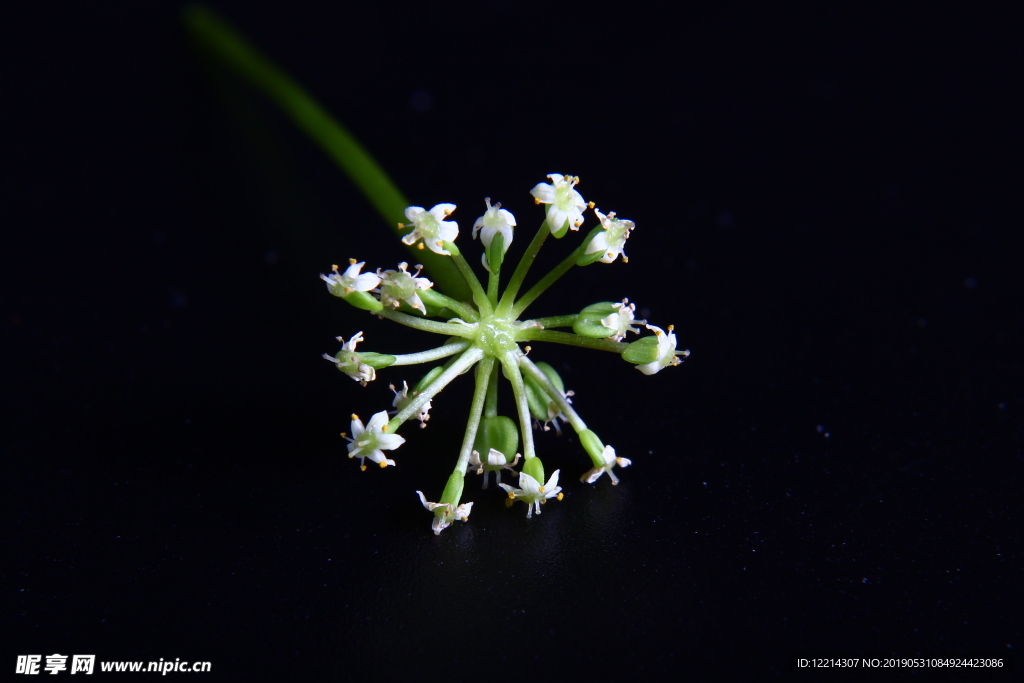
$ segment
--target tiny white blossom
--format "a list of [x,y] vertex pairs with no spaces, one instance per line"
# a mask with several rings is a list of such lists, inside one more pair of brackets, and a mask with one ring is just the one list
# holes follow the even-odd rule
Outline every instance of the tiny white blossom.
[[557,174],[549,174],[548,177],[553,184],[539,183],[531,191],[537,204],[549,204],[546,215],[548,224],[552,234],[558,233],[568,221],[570,230],[578,230],[583,221],[582,214],[588,205],[579,193],[574,188],[579,181],[579,177]]
[[397,309],[403,300],[413,308],[426,315],[426,309],[417,291],[429,289],[434,285],[427,277],[418,277],[423,267],[418,265],[415,273],[410,275],[407,271],[408,263],[403,262],[398,264],[398,270],[390,270],[378,271],[379,280],[381,284],[381,304]]
[[492,448],[489,451],[486,462],[481,461],[479,452],[476,450],[471,451],[470,465],[476,468],[476,473],[483,475],[482,489],[488,488],[489,472],[495,472],[496,483],[501,484],[500,478],[502,469],[507,469],[511,470],[519,461],[521,455],[517,452],[514,459],[511,463],[507,462],[506,456],[496,449]]
[[560,470],[556,470],[545,485],[541,486],[537,480],[524,472],[520,472],[519,479],[520,490],[505,484],[499,484],[500,487],[507,491],[510,500],[522,500],[528,504],[527,518],[532,517],[533,512],[541,513],[540,505],[548,499],[555,497],[562,500],[561,487],[557,486]]
[[681,362],[677,354],[685,358],[690,354],[688,350],[676,352],[676,337],[673,331],[674,327],[670,325],[667,333],[660,328],[647,324],[647,328],[655,333],[658,340],[657,359],[649,363],[637,365],[637,369],[647,376],[655,374],[665,367],[677,365]]
[[627,332],[639,333],[639,328],[632,326],[632,322],[637,322],[635,319],[635,304],[629,304],[628,299],[625,299],[620,303],[613,304],[614,312],[600,321],[603,326],[607,328],[616,331],[607,339],[618,342],[625,338]]
[[[473,502],[464,503],[458,506],[451,504],[428,502],[421,491],[416,491],[424,508],[435,513],[435,517],[431,525],[435,535],[438,535],[455,521],[467,521],[470,514]],[[438,516],[435,511],[440,508],[442,509],[442,514]]]
[[[545,431],[550,431],[553,426],[558,436],[562,434],[559,421],[560,420],[568,425],[569,420],[561,409],[558,403],[552,400],[547,405],[547,417],[544,421],[539,420],[535,420],[535,426],[539,426]],[[572,403],[571,397],[575,395],[573,390],[568,390],[561,393],[566,402],[570,404]]]
[[601,467],[596,467],[584,474],[580,479],[586,483],[594,483],[602,474],[607,473],[613,485],[617,485],[619,480],[612,470],[617,465],[622,468],[628,467],[632,463],[629,459],[617,457],[614,448],[606,444],[601,455],[605,462],[605,465]]
[[[492,207],[490,198],[485,198],[487,209],[484,215],[480,216],[474,224],[472,235],[473,239],[477,238],[478,232],[485,249],[489,248],[495,235],[499,233],[503,235],[503,254],[506,253],[513,239],[513,229],[516,225],[516,221],[512,213],[502,208],[500,202]],[[485,253],[481,258],[485,268],[489,269]]]
[[343,273],[339,274],[337,265],[332,266],[333,273],[329,276],[321,274],[320,277],[326,282],[329,290],[336,294],[351,294],[355,292],[367,292],[378,286],[381,279],[374,273],[360,273],[361,268],[365,265],[365,262],[358,262],[354,259],[349,259],[349,266]]
[[612,263],[621,253],[623,262],[629,262],[624,252],[624,245],[635,225],[633,221],[617,219],[615,212],[605,215],[595,208],[594,212],[600,221],[603,231],[596,234],[585,249],[585,254],[592,254],[598,252],[604,252],[603,257],[597,260],[604,263]]
[[368,382],[373,381],[376,377],[375,369],[369,365],[362,363],[358,355],[355,351],[357,344],[363,341],[362,332],[354,334],[347,343],[341,336],[338,340],[344,342],[341,350],[335,357],[323,353],[323,358],[335,363],[336,367],[356,381],[360,382],[362,386],[366,386]]
[[356,457],[360,458],[360,468],[365,471],[364,459],[368,458],[383,467],[396,465],[394,461],[385,457],[383,451],[396,449],[405,442],[404,438],[396,434],[387,434],[388,417],[387,412],[381,411],[372,416],[369,422],[365,427],[357,415],[352,415],[351,429],[352,437],[344,437],[350,442],[347,446],[350,458]]
[[[456,222],[444,220],[456,209],[455,204],[437,204],[428,212],[423,207],[413,206],[406,208],[405,213],[408,220],[412,221],[413,231],[402,238],[402,242],[407,245],[411,245],[422,239],[423,241],[419,248],[422,249],[424,245],[432,251],[442,255],[450,256],[450,252],[443,248],[443,241],[454,242],[458,235],[458,227]],[[399,227],[411,227],[406,224]]]
[[[396,410],[390,412],[390,414],[396,414],[407,406],[417,396],[417,391],[410,396],[407,382],[403,381],[403,388],[399,393],[393,384],[388,387],[395,393],[395,397],[393,401],[393,406]],[[429,412],[432,406],[429,399],[421,408],[417,416],[420,422],[420,428],[426,428],[426,423],[429,419]]]

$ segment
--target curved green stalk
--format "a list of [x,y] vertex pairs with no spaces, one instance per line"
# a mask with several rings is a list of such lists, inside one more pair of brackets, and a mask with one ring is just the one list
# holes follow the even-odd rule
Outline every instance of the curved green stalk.
[[467,350],[460,356],[456,357],[434,381],[426,387],[408,404],[389,421],[386,431],[396,433],[400,426],[407,420],[419,413],[420,409],[448,384],[482,358],[484,354],[480,349],[474,347]]
[[494,360],[493,356],[484,356],[478,365],[476,371],[476,384],[470,410],[470,416],[468,421],[463,443],[455,470],[464,473],[467,469],[483,413]]
[[568,402],[565,397],[540,369],[525,355],[519,357],[519,363],[524,373],[533,378],[557,405],[577,433],[587,430],[587,426]]
[[429,350],[416,353],[395,355],[396,360],[389,367],[417,364],[429,362],[457,354],[463,351],[469,346],[470,342],[468,340],[448,344]]
[[[186,26],[192,35],[214,55],[235,70],[251,84],[281,107],[304,132],[335,160],[393,230],[398,234],[397,225],[409,203],[384,171],[351,134],[328,114],[304,89],[242,37],[235,29],[206,6],[195,4],[186,7],[183,13]],[[411,248],[418,262],[425,266],[432,279],[457,298],[466,299],[469,293],[450,260],[437,254],[425,253]]]
[[622,342],[616,342],[605,339],[598,339],[586,337],[572,333],[561,332],[552,330],[546,330],[531,328],[526,328],[516,335],[517,341],[540,341],[557,343],[595,349],[621,354],[630,344]]
[[470,325],[447,322],[447,323],[414,316],[384,308],[374,314],[413,328],[444,335],[463,337],[474,337],[475,333]]
[[512,318],[518,318],[525,309],[532,303],[546,290],[563,275],[575,265],[577,257],[583,246],[581,246],[568,255],[564,260],[526,292],[520,300],[516,302],[512,309]]
[[508,352],[500,360],[503,368],[512,386],[513,392],[517,406],[523,443],[523,453],[524,459],[528,460],[536,456],[533,437],[532,420],[527,400],[525,384],[515,354]]

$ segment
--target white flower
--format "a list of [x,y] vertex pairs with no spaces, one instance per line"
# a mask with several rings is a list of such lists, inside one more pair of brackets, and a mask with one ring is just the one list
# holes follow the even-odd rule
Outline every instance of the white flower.
[[564,497],[560,488],[557,484],[560,470],[556,470],[545,485],[541,486],[537,480],[524,472],[520,472],[519,479],[520,490],[505,484],[499,484],[500,487],[507,491],[510,500],[520,499],[527,503],[528,507],[527,518],[532,517],[533,512],[541,513],[540,505],[548,499],[556,497],[560,500]]
[[598,252],[604,252],[603,257],[597,260],[604,263],[611,263],[621,254],[624,263],[629,261],[624,252],[624,245],[635,225],[633,221],[617,219],[615,212],[605,215],[595,208],[594,212],[600,221],[603,231],[596,234],[585,249],[585,254],[592,254]]
[[616,332],[607,339],[618,342],[625,338],[627,332],[639,333],[639,328],[632,326],[635,321],[635,304],[629,304],[626,298],[620,303],[613,304],[612,306],[615,311],[600,321],[601,325]]
[[496,449],[492,448],[489,451],[486,462],[481,461],[479,452],[476,449],[471,452],[470,464],[477,468],[475,473],[483,475],[482,489],[488,488],[489,473],[493,471],[495,474],[496,482],[501,485],[500,478],[502,469],[507,469],[511,470],[518,462],[521,456],[518,452],[511,463],[507,462],[506,456]]
[[[347,343],[343,343],[341,351],[334,357],[323,353],[323,358],[335,363],[337,368],[364,386],[377,377],[374,368],[362,362],[355,351],[357,344],[363,341],[361,330],[355,334]],[[337,337],[338,341],[344,342],[343,337]]]
[[402,301],[406,301],[411,307],[426,315],[426,309],[417,291],[431,288],[434,284],[427,278],[418,276],[423,267],[417,264],[415,273],[410,275],[407,271],[408,263],[404,262],[398,264],[398,270],[377,271],[381,285],[381,303],[397,309]]
[[[503,254],[506,253],[513,239],[513,227],[517,225],[514,216],[507,209],[502,209],[500,202],[492,207],[489,198],[485,198],[487,209],[484,215],[478,218],[473,227],[472,237],[476,240],[478,232],[485,249],[489,248],[495,235],[500,232],[503,236]],[[485,268],[489,269],[485,253],[482,257],[482,262]]]
[[555,184],[541,183],[537,184],[531,191],[537,204],[549,204],[546,215],[548,224],[552,234],[557,233],[563,229],[568,221],[570,230],[578,230],[583,221],[582,213],[588,206],[580,194],[573,188],[579,182],[579,178],[566,175],[554,174],[549,174],[548,178]]
[[[562,436],[559,420],[567,424],[569,420],[561,409],[558,403],[553,400],[547,404],[547,418],[544,420],[535,420],[535,426],[539,426],[545,431],[549,431],[553,426],[557,435]],[[571,397],[575,395],[573,390],[560,392],[567,403],[572,404]]]
[[365,471],[364,459],[368,458],[382,467],[395,466],[395,462],[385,457],[383,451],[396,449],[405,442],[404,438],[396,434],[387,434],[388,417],[387,412],[381,411],[372,416],[365,428],[357,415],[352,415],[351,429],[352,437],[344,437],[350,442],[347,446],[350,458],[356,457],[360,458],[360,468]]
[[670,325],[667,333],[655,326],[645,325],[650,330],[654,332],[658,339],[657,354],[657,359],[649,363],[637,365],[637,369],[646,375],[651,375],[655,374],[665,367],[677,365],[681,362],[677,354],[685,358],[690,354],[688,350],[676,352],[676,337],[673,332],[674,327]]
[[374,273],[360,273],[361,268],[365,265],[365,262],[358,262],[354,259],[349,259],[349,267],[340,275],[336,264],[332,266],[333,273],[329,276],[319,275],[327,283],[328,289],[335,295],[347,295],[356,292],[367,292],[377,287],[381,279]]
[[[412,221],[413,231],[402,238],[402,242],[407,245],[412,245],[422,238],[423,242],[419,248],[423,248],[424,244],[433,252],[450,257],[450,253],[442,247],[444,241],[454,242],[458,235],[458,227],[456,221],[444,221],[457,207],[453,204],[438,204],[428,212],[424,208],[416,206],[409,207],[404,211],[408,220]],[[399,227],[410,227],[401,223]]]
[[[421,491],[416,491],[423,506],[429,511],[435,512],[435,517],[432,523],[432,528],[435,534],[438,535],[455,521],[467,521],[470,514],[473,502],[464,503],[458,506],[451,504],[428,502]],[[442,515],[436,515],[436,509],[442,509]]]
[[[390,414],[396,414],[407,406],[416,396],[418,392],[414,392],[412,396],[409,396],[407,382],[403,381],[403,388],[400,392],[396,390],[394,384],[388,387],[395,393],[395,397],[393,401],[393,406],[396,410],[390,412]],[[417,416],[420,422],[420,427],[425,429],[426,423],[429,419],[429,412],[432,406],[429,399],[421,408]]]
[[619,480],[612,470],[617,465],[623,468],[627,467],[632,464],[629,459],[617,457],[614,449],[611,445],[606,445],[603,450],[601,455],[606,464],[601,467],[596,467],[584,474],[580,479],[586,483],[594,483],[600,476],[606,472],[611,480],[613,485],[617,485]]

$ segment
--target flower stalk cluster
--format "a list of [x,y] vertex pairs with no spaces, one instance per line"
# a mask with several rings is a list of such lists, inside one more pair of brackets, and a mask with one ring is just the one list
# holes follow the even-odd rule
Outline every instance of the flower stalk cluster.
[[[338,369],[366,387],[386,367],[436,363],[412,388],[403,380],[401,392],[393,386],[392,410],[376,412],[366,425],[354,414],[347,446],[349,458],[358,458],[364,471],[366,458],[383,468],[396,463],[383,452],[395,450],[406,441],[397,432],[411,418],[426,428],[433,398],[458,376],[474,370],[475,386],[464,438],[453,470],[437,503],[417,491],[422,506],[433,514],[432,529],[438,534],[454,522],[468,520],[473,502],[461,502],[467,472],[482,474],[485,489],[491,472],[508,495],[506,503],[525,502],[529,518],[551,499],[563,500],[557,469],[547,477],[534,440],[534,425],[560,433],[565,424],[575,432],[594,465],[580,479],[592,484],[606,472],[612,484],[619,483],[614,469],[632,464],[599,438],[575,411],[560,376],[550,365],[528,358],[532,343],[553,342],[616,353],[647,376],[679,363],[690,352],[678,349],[672,325],[666,331],[635,318],[636,306],[628,301],[594,303],[575,313],[542,318],[524,317],[526,309],[573,267],[627,260],[623,249],[635,223],[602,212],[578,193],[576,177],[553,174],[530,191],[536,203],[545,207],[544,220],[501,291],[504,260],[515,235],[516,219],[510,211],[486,198],[486,211],[474,224],[472,237],[482,241],[486,283],[482,283],[455,243],[460,229],[450,218],[456,208],[454,204],[406,208],[403,242],[452,259],[472,294],[472,301],[457,300],[438,291],[417,265],[411,274],[405,262],[392,269],[362,272],[365,262],[350,261],[343,273],[334,265],[331,275],[321,275],[330,293],[365,311],[408,327],[441,335],[445,342],[434,348],[410,354],[390,354],[356,350],[364,340],[362,331],[352,335],[335,356],[325,355]],[[519,295],[535,257],[549,237],[560,238],[581,228],[590,210],[599,223],[563,261]],[[499,413],[498,386],[503,377],[511,383],[514,417]],[[500,481],[505,469],[517,477],[518,488]],[[639,334],[643,327],[654,333],[627,344],[627,334]]]

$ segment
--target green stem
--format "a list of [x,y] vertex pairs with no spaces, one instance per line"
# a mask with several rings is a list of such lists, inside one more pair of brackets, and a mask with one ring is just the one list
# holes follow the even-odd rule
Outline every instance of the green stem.
[[[397,234],[397,222],[409,203],[384,171],[350,133],[336,121],[299,85],[286,73],[264,56],[223,19],[204,5],[196,4],[184,8],[184,21],[191,34],[217,58],[235,70],[253,86],[280,106],[307,135],[332,157]],[[452,265],[439,255],[417,253],[417,259],[426,266],[432,278],[460,298],[467,292],[458,278]]]
[[[498,292],[500,281],[500,267],[493,264],[489,264],[488,277],[487,296],[488,300],[491,304],[492,308],[497,306],[498,300]],[[500,238],[498,234],[495,239]]]
[[507,315],[510,311],[524,279],[541,248],[550,233],[545,219],[518,264],[498,305],[497,310]]
[[559,407],[577,433],[587,429],[585,422],[578,415],[560,391],[551,382],[547,377],[527,356],[523,355],[519,359],[519,364],[524,372],[536,381]]
[[416,353],[395,355],[396,360],[389,367],[424,363],[429,362],[450,356],[464,351],[469,345],[470,341],[461,341],[453,343],[447,344],[433,349]]
[[623,342],[616,342],[605,339],[598,339],[580,336],[575,334],[550,330],[542,330],[534,328],[527,328],[516,334],[516,341],[540,341],[557,343],[601,350],[621,354],[629,345]]
[[429,319],[414,316],[384,308],[374,314],[413,328],[448,336],[469,337],[475,337],[474,326],[455,323],[445,323]]
[[492,368],[495,364],[493,356],[485,356],[478,365],[476,371],[476,384],[470,410],[470,414],[461,451],[456,465],[455,470],[464,473],[468,465],[476,438],[488,391],[489,380],[492,373]]
[[486,417],[496,417],[498,414],[498,380],[500,373],[500,365],[494,364],[488,383],[488,388],[485,409],[485,413]]
[[462,276],[472,293],[474,301],[483,315],[489,315],[493,309],[489,300],[478,278],[463,256],[458,248],[453,242],[443,242],[443,248],[451,253],[451,258],[455,263]]
[[465,303],[456,300],[443,294],[435,289],[430,289],[433,293],[433,298],[438,304],[442,304],[447,308],[458,315],[459,317],[467,322],[477,322],[479,319],[479,314],[473,307]]
[[548,329],[560,327],[571,327],[576,321],[578,317],[578,313],[569,315],[557,316],[533,319],[533,322],[539,323],[543,328]]
[[509,351],[501,359],[502,366],[512,385],[513,392],[517,406],[520,424],[520,429],[523,439],[524,458],[528,460],[536,456],[533,436],[531,416],[527,399],[525,385],[516,357],[513,353]]
[[471,347],[449,365],[445,369],[435,380],[426,387],[403,409],[390,420],[387,431],[392,434],[397,432],[398,428],[407,420],[419,413],[420,409],[455,378],[466,371],[475,363],[483,357],[483,351],[475,347]]
[[531,288],[514,306],[512,310],[512,318],[518,318],[524,310],[555,282],[576,264],[576,258],[582,247],[578,247],[564,260],[553,269]]

